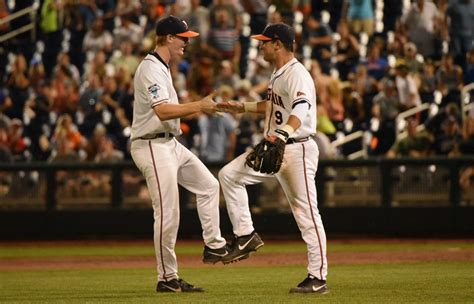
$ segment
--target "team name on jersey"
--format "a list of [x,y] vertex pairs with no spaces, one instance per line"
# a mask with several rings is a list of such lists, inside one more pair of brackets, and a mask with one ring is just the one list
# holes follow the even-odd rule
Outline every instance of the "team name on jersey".
[[276,94],[269,88],[267,90],[267,100],[270,100],[273,104],[283,107],[281,108],[285,108],[283,102],[282,97]]

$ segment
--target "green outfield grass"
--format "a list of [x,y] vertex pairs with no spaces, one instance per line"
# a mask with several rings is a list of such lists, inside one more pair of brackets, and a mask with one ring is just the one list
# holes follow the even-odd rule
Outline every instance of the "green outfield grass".
[[[289,294],[288,290],[304,278],[306,272],[305,265],[263,267],[207,266],[200,268],[180,268],[181,277],[196,285],[204,288],[207,292],[200,294],[157,294],[154,290],[156,282],[156,276],[154,268],[118,269],[41,270],[0,271],[0,303],[237,303],[241,304],[256,303],[358,303],[474,303],[474,268],[473,261],[453,262],[424,262],[373,264],[340,264],[330,265],[329,281],[330,293],[326,295],[309,295]],[[107,246],[61,246],[57,247],[33,246],[1,246],[0,251],[0,259],[13,261],[18,257],[43,257],[54,256],[117,255],[153,255],[153,248],[145,244],[128,246],[113,245]],[[474,249],[473,243],[439,243],[415,244],[332,244],[329,250],[342,252],[369,251],[381,252],[390,250],[401,251]],[[273,244],[269,242],[257,254],[262,255],[273,252],[305,252],[305,246],[297,244]],[[200,255],[202,250],[201,245],[178,244],[177,255],[190,254]]]

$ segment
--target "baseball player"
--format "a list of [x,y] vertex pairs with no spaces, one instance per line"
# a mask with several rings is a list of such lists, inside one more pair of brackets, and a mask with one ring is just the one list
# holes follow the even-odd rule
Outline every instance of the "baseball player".
[[195,37],[200,34],[189,30],[185,21],[173,16],[158,20],[156,27],[156,48],[145,57],[138,67],[134,77],[134,103],[131,139],[131,155],[136,165],[145,177],[152,202],[154,213],[154,242],[157,264],[158,277],[157,292],[199,292],[203,290],[190,284],[179,278],[176,255],[174,251],[179,224],[179,203],[178,184],[196,194],[197,208],[203,231],[203,237],[205,244],[203,262],[208,263],[217,263],[228,254],[228,248],[219,228],[219,182],[195,155],[176,140],[176,136],[180,135],[180,117],[203,111],[207,113],[215,112],[216,107],[211,94],[201,100],[185,104],[179,104],[177,94],[173,86],[169,64],[170,60],[179,59],[183,54],[189,38]]
[[279,181],[286,195],[308,251],[308,276],[296,287],[289,292],[304,293],[328,293],[326,279],[328,266],[326,256],[326,235],[318,209],[315,179],[318,163],[319,149],[312,137],[316,129],[316,95],[314,82],[308,71],[294,56],[293,48],[295,37],[294,30],[286,24],[278,23],[267,25],[262,34],[251,37],[261,41],[261,49],[265,60],[273,64],[275,68],[269,83],[266,101],[256,103],[250,102],[239,103],[231,102],[217,106],[219,110],[239,112],[265,112],[264,140],[255,147],[253,151],[244,153],[225,166],[219,173],[219,179],[226,201],[229,216],[231,220],[235,236],[230,254],[223,259],[224,264],[246,258],[264,244],[254,229],[249,208],[246,185],[257,184],[274,177]]

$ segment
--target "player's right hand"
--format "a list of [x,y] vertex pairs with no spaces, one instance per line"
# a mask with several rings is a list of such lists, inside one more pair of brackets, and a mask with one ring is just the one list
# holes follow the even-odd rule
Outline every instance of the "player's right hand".
[[217,110],[216,104],[214,100],[213,101],[214,96],[215,98],[216,92],[212,92],[212,93],[208,95],[199,101],[200,105],[200,109],[202,112],[209,113],[211,114],[216,112]]

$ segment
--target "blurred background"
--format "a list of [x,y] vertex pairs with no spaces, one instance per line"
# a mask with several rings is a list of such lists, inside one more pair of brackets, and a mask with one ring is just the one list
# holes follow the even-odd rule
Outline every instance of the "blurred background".
[[[259,101],[266,98],[267,82],[273,69],[259,54],[258,42],[248,37],[262,31],[267,23],[284,22],[293,26],[297,34],[296,55],[313,76],[318,97],[316,140],[321,152],[317,180],[319,205],[328,234],[453,234],[474,235],[474,125],[473,86],[474,72],[474,4],[472,0],[405,1],[381,0],[242,0],[96,0],[0,0],[0,238],[109,236],[114,235],[152,235],[152,212],[146,183],[131,161],[129,146],[133,104],[133,75],[141,59],[154,48],[154,25],[159,18],[171,14],[186,19],[190,27],[201,35],[190,41],[182,61],[170,64],[173,80],[182,103],[191,102],[217,89],[220,100]],[[180,141],[204,161],[215,175],[225,163],[249,149],[262,138],[263,117],[245,113],[237,115],[210,116],[202,114],[182,119]],[[258,231],[274,234],[299,233],[279,184],[275,181],[247,188]],[[182,235],[192,237],[200,235],[193,195],[181,188]],[[223,200],[221,204],[223,230],[231,231]]]

